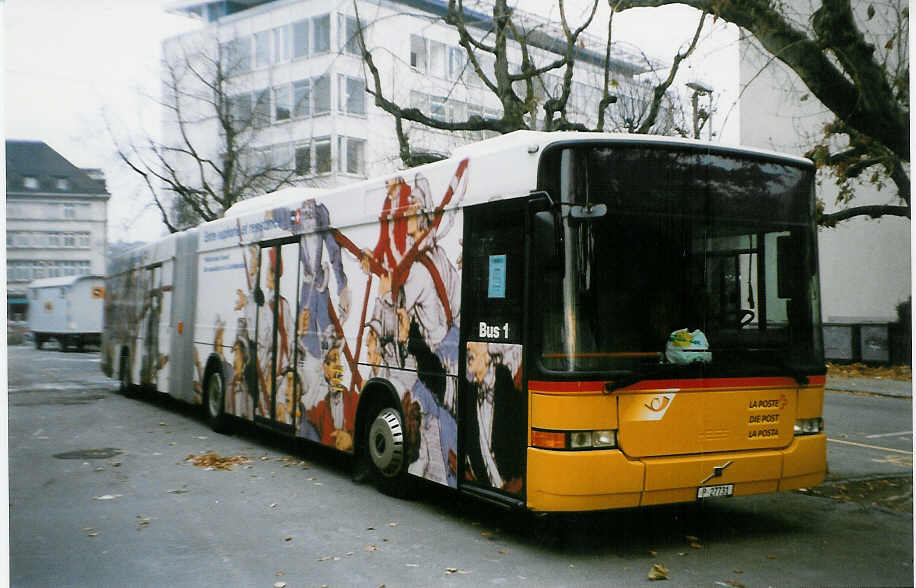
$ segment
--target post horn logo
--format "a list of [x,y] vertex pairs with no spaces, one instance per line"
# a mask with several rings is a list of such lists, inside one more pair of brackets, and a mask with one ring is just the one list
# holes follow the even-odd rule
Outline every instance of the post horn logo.
[[656,396],[647,403],[644,406],[654,413],[663,412],[667,408],[670,403],[671,399],[666,396]]

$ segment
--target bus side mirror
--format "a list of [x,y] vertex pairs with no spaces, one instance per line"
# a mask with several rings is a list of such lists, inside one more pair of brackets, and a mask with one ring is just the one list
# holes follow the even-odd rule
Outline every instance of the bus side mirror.
[[777,296],[781,299],[789,299],[795,297],[798,290],[799,282],[802,278],[799,258],[801,254],[793,237],[789,235],[777,237]]
[[558,229],[555,213],[551,210],[534,213],[533,226],[533,246],[532,250],[538,263],[542,265],[547,271],[555,271],[562,270],[562,234]]

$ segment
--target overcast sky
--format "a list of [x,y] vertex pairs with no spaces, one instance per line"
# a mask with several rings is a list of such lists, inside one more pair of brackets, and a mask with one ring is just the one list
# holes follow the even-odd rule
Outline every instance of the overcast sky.
[[[153,240],[165,231],[156,213],[149,208],[150,199],[133,174],[118,163],[106,126],[106,119],[120,129],[158,134],[158,110],[147,96],[158,94],[161,39],[201,25],[189,19],[163,12],[164,0],[8,0],[0,5],[0,19],[4,28],[5,94],[5,136],[10,139],[43,140],[77,166],[104,169],[112,196],[109,206],[109,240]],[[699,14],[686,6],[635,10],[615,16],[614,38],[635,44],[653,58],[671,62],[678,48],[688,43]],[[698,79],[717,89],[719,105],[714,120],[718,132],[737,92],[736,30],[721,23],[706,28],[709,32],[696,56],[685,66],[678,78],[679,86]],[[537,1],[556,17],[555,0],[527,0],[521,3],[529,11],[537,9]],[[722,136],[728,142],[737,142],[737,111],[728,118],[731,126]],[[606,35],[607,13],[603,11],[595,18],[594,34]]]

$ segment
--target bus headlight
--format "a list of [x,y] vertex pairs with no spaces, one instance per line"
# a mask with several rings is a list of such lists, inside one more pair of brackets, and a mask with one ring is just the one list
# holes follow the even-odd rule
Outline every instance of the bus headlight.
[[796,420],[794,427],[794,432],[795,436],[817,434],[823,431],[823,420],[820,416],[816,418],[802,419]]
[[592,446],[598,448],[603,448],[616,447],[617,441],[616,430],[598,430],[592,432]]
[[607,449],[617,447],[617,430],[548,431],[536,429],[531,430],[531,446],[546,449],[573,450]]

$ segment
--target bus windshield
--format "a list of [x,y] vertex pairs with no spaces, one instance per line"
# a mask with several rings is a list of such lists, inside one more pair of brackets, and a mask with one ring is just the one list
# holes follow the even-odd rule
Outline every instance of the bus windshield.
[[554,215],[554,263],[545,263],[534,255],[531,307],[539,319],[530,321],[540,369],[548,375],[628,374],[636,379],[673,376],[793,375],[823,373],[816,238],[813,216],[813,168],[744,153],[644,145],[594,144],[545,152],[539,174],[540,186],[559,204]]

